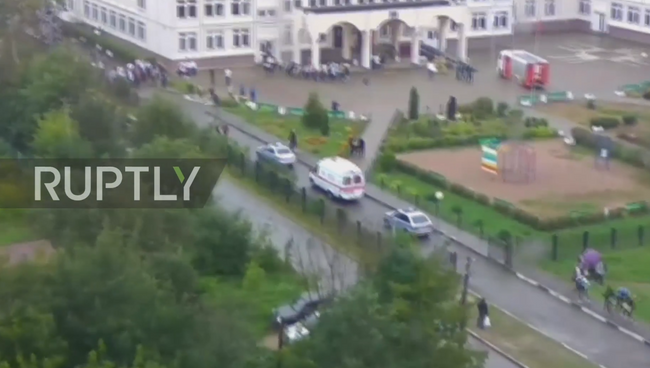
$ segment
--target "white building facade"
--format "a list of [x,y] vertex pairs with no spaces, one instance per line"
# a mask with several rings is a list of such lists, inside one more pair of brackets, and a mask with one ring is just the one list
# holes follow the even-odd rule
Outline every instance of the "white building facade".
[[[624,1],[598,0],[480,0],[454,1],[382,0],[66,0],[67,9],[79,20],[139,46],[171,61],[194,60],[202,67],[230,67],[234,64],[250,64],[261,61],[262,50],[266,50],[285,60],[303,61],[305,53],[311,60],[317,43],[319,49],[339,48],[343,57],[349,56],[348,48],[353,47],[364,66],[367,55],[363,34],[368,32],[368,41],[373,45],[384,43],[392,44],[406,56],[415,56],[413,39],[435,46],[443,46],[452,42],[456,49],[479,46],[482,41],[510,35],[517,30],[530,30],[532,25],[545,31],[578,30],[601,32],[650,43],[650,0]],[[463,57],[467,51],[461,51],[458,56]]]

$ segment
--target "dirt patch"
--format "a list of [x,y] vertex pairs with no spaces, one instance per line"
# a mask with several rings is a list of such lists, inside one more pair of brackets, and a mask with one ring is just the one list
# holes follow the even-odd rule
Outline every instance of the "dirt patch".
[[260,341],[259,346],[266,348],[273,351],[277,351],[279,347],[278,342],[278,335],[277,333],[273,333],[266,336]]
[[595,211],[607,207],[617,207],[627,203],[650,198],[650,189],[642,182],[639,171],[631,167],[615,161],[611,161],[609,170],[599,170],[594,167],[595,159],[593,154],[574,153],[560,140],[531,143],[536,153],[536,167],[535,180],[527,184],[518,184],[506,183],[498,177],[480,169],[481,153],[479,147],[453,150],[428,150],[399,155],[399,159],[424,169],[436,172],[446,177],[449,181],[463,185],[479,193],[504,200],[543,217],[563,215],[573,211]]
[[0,255],[6,258],[8,265],[13,265],[24,262],[34,260],[40,257],[46,259],[52,256],[55,251],[50,242],[46,240],[39,240],[37,241],[13,244],[0,249]]

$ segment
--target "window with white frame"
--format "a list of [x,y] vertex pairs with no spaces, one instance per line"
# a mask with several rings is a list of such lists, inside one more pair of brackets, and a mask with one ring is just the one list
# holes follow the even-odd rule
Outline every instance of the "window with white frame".
[[109,10],[109,26],[112,28],[116,28],[117,26],[117,16],[115,11],[111,10],[110,12]]
[[319,6],[324,7],[328,5],[327,2],[327,0],[319,0]]
[[259,9],[258,12],[258,16],[261,17],[275,17],[277,13],[275,9]]
[[285,12],[290,12],[292,9],[292,1],[290,0],[285,0],[284,3],[283,7]]
[[545,16],[554,16],[556,12],[556,7],[555,0],[545,0],[544,12]]
[[135,37],[136,33],[136,24],[135,19],[131,18],[129,18],[128,21],[128,34]]
[[233,47],[240,48],[249,48],[250,46],[250,33],[249,29],[233,29],[232,33],[233,37],[232,41]]
[[292,26],[290,25],[286,25],[284,28],[283,36],[285,45],[291,45],[293,41]]
[[107,24],[108,20],[108,13],[107,8],[103,7],[101,7],[100,12],[100,17],[101,23],[106,24]]
[[584,15],[588,15],[591,14],[591,1],[589,0],[580,0],[579,5],[579,13]]
[[225,45],[224,44],[224,36],[222,31],[208,31],[206,38],[206,48],[209,50],[219,50],[224,49]]
[[631,7],[628,7],[627,17],[627,21],[632,24],[639,24],[640,22],[640,9],[641,8],[629,6]]
[[70,11],[73,10],[74,10],[74,0],[66,0],[66,9]]
[[645,9],[644,16],[644,23],[646,26],[650,26],[650,9]]
[[507,11],[499,11],[494,14],[493,21],[493,28],[497,29],[502,28],[508,28],[508,25],[509,15]]
[[484,30],[487,28],[487,24],[486,20],[487,16],[486,13],[482,12],[477,12],[479,13],[472,13],[472,17],[471,26],[473,30]]
[[623,5],[619,3],[612,3],[611,6],[611,14],[610,14],[612,19],[620,21],[623,20]]
[[177,0],[177,18],[197,18],[197,7],[196,0]]
[[86,18],[90,18],[90,5],[89,1],[84,1],[84,7],[83,12],[84,10],[84,15]]
[[232,0],[231,5],[231,15],[245,16],[250,15],[250,11],[251,7],[250,0]]
[[312,8],[317,6],[317,0],[309,0],[309,6],[312,7]]
[[204,12],[205,16],[212,17],[220,17],[225,15],[225,9],[223,0],[205,0],[204,8]]
[[179,43],[179,51],[186,51],[184,52],[193,51],[197,51],[197,34],[194,32],[181,32],[178,37]]
[[299,9],[302,7],[302,0],[294,0],[294,8]]
[[143,41],[147,40],[146,39],[146,25],[144,22],[140,21],[138,21],[137,24],[137,38]]
[[125,32],[126,32],[126,17],[123,15],[119,15],[118,22],[118,27],[120,31]]
[[524,10],[525,16],[530,18],[535,17],[536,13],[536,0],[527,0],[525,1]]
[[96,4],[92,4],[92,19],[96,21],[99,19],[99,6]]
[[137,0],[137,4],[138,8],[142,9],[146,9],[146,0]]

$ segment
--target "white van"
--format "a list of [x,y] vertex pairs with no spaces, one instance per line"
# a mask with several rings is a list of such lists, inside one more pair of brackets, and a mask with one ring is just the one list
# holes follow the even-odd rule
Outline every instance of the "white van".
[[345,200],[356,200],[363,197],[365,190],[365,180],[363,172],[360,168],[350,161],[340,157],[321,159],[309,174],[309,179],[312,185],[325,191],[330,198],[337,198]]

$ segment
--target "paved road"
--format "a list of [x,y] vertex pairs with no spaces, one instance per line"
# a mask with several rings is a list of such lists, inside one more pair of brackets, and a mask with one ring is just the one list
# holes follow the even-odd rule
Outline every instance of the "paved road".
[[[612,329],[603,324],[595,322],[592,318],[577,310],[515,278],[509,273],[483,258],[479,258],[474,261],[473,271],[472,288],[491,302],[505,309],[559,341],[585,354],[592,360],[607,367],[647,368],[650,361],[650,349]],[[366,197],[356,205],[346,207],[352,220],[359,220],[367,226],[381,229],[382,214],[389,208]],[[183,109],[200,125],[207,125],[213,123],[213,119],[205,114],[215,109],[188,102],[176,96]],[[462,243],[472,247],[482,254],[487,254],[488,250],[487,244],[471,235],[456,229],[440,220],[439,225],[445,232],[454,233]],[[268,141],[276,141],[277,139],[243,122],[239,119],[225,114],[221,115],[234,127],[242,127]],[[373,185],[367,185],[367,191],[396,207],[409,207],[409,204],[389,194],[381,191]],[[230,134],[235,141],[252,151],[261,143],[247,135],[243,134],[232,128]],[[298,179],[298,185],[308,187],[308,167],[299,163],[295,168]],[[433,237],[421,245],[423,252],[432,253],[441,242],[441,238]],[[452,246],[463,258],[471,255],[466,248],[459,246]],[[308,161],[315,159],[304,156]]]
[[[249,219],[255,231],[267,235],[280,254],[286,254],[286,243],[292,242],[292,262],[295,268],[311,275],[320,275],[324,284],[328,284],[335,278],[337,288],[351,286],[357,281],[357,268],[355,263],[345,256],[337,255],[333,248],[318,240],[297,224],[284,217],[271,207],[235,185],[226,179],[221,179],[215,191],[219,202],[226,210],[240,213]],[[498,354],[491,351],[479,341],[470,337],[469,344],[473,349],[489,353],[485,368],[516,368],[518,367]],[[334,268],[335,277],[331,278],[330,265]]]

